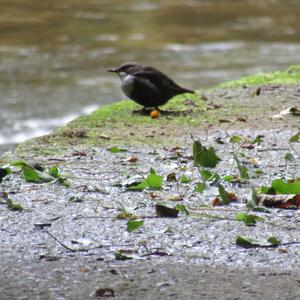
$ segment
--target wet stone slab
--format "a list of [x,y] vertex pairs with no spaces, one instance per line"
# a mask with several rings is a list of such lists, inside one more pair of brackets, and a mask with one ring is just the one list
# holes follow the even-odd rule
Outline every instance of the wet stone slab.
[[[195,192],[195,185],[200,179],[199,171],[194,165],[192,157],[192,139],[187,136],[188,143],[178,148],[176,144],[167,147],[124,147],[125,152],[113,153],[105,148],[77,146],[71,146],[63,156],[49,157],[35,157],[34,161],[44,166],[57,165],[63,174],[69,177],[70,187],[65,187],[57,183],[36,184],[27,182],[17,174],[12,174],[4,178],[1,187],[15,203],[20,203],[26,210],[22,212],[10,211],[5,203],[1,205],[1,285],[3,299],[41,299],[75,299],[94,298],[96,289],[103,287],[113,289],[117,299],[156,299],[160,295],[165,299],[181,299],[185,297],[196,299],[200,295],[209,299],[233,299],[261,299],[268,296],[274,288],[278,293],[275,299],[295,299],[299,294],[299,279],[300,273],[299,244],[290,244],[272,248],[242,248],[235,245],[236,236],[241,235],[261,239],[275,236],[283,243],[300,242],[299,226],[300,218],[298,210],[269,209],[269,213],[254,212],[265,220],[253,226],[247,226],[242,222],[233,221],[236,212],[246,212],[246,202],[251,194],[251,188],[270,184],[274,178],[298,178],[300,174],[297,161],[289,165],[283,157],[288,152],[299,153],[299,144],[290,145],[287,139],[295,133],[294,129],[279,130],[241,131],[212,131],[202,143],[214,146],[221,161],[214,170],[221,175],[239,174],[231,152],[244,152],[241,160],[249,170],[250,183],[223,183],[227,191],[236,193],[239,201],[228,206],[216,207],[205,206],[219,194],[215,184],[208,184],[208,188],[202,193]],[[151,167],[163,178],[163,188],[159,190],[128,191],[125,185],[146,178]],[[160,218],[156,216],[155,206],[159,202],[171,207],[181,203],[190,211],[191,216],[180,212],[178,218]],[[234,133],[252,139],[259,135],[264,135],[263,142],[252,149],[242,149],[227,142]],[[115,218],[124,209],[144,220],[144,225],[135,231],[127,232],[127,220]],[[126,261],[116,260],[116,251],[132,259]],[[169,173],[174,173],[178,181],[166,181]],[[180,178],[184,175],[189,179],[189,183],[181,183]],[[32,164],[34,159],[21,157]],[[203,132],[193,137],[204,137]],[[262,174],[257,173],[256,169],[262,169]],[[184,288],[179,288],[181,282]]]

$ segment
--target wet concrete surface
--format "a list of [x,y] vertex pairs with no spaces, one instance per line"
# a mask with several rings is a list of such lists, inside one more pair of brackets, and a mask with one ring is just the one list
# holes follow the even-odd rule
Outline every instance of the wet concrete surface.
[[[239,201],[228,206],[214,207],[207,206],[218,194],[217,186],[210,183],[204,193],[195,192],[195,185],[201,179],[192,159],[192,140],[188,131],[179,133],[168,146],[121,146],[127,151],[113,154],[104,147],[70,143],[63,154],[33,157],[29,145],[24,151],[8,154],[4,159],[8,162],[18,158],[31,162],[35,161],[46,167],[57,165],[65,176],[69,177],[70,187],[65,187],[57,183],[29,184],[17,173],[6,176],[1,184],[1,192],[7,192],[11,199],[25,208],[23,212],[9,210],[4,200],[0,206],[1,244],[1,266],[0,287],[1,299],[95,299],[97,289],[109,289],[104,296],[112,296],[112,290],[116,299],[300,299],[300,245],[294,242],[300,242],[299,224],[300,220],[299,210],[269,209],[269,213],[249,211],[265,219],[254,226],[248,226],[233,219],[236,212],[246,211],[246,202],[251,194],[251,188],[270,184],[274,178],[299,178],[299,143],[289,143],[289,138],[297,132],[299,117],[290,115],[274,120],[270,118],[274,110],[278,111],[296,101],[287,97],[289,93],[294,95],[296,87],[268,90],[269,103],[261,102],[261,107],[266,108],[271,101],[277,101],[276,109],[267,112],[260,127],[253,112],[256,105],[249,91],[238,98],[234,92],[227,93],[228,101],[239,101],[245,104],[249,117],[243,126],[227,127],[220,125],[191,128],[195,139],[201,139],[206,146],[214,146],[221,161],[214,170],[221,176],[238,173],[232,153],[244,153],[239,157],[249,171],[250,179],[248,183],[230,183],[222,181],[227,191],[236,193]],[[126,184],[145,178],[152,167],[163,179],[162,190],[127,191]],[[266,240],[270,236],[276,236],[284,245],[268,248],[240,248],[235,242],[238,235]],[[181,212],[177,218],[160,218],[156,216],[155,206],[158,202],[173,207],[177,204],[184,204],[192,214],[188,216]],[[116,219],[123,208],[144,220],[144,225],[132,233],[126,230],[127,220]],[[235,134],[250,140],[263,134],[263,141],[252,149],[242,148],[229,142],[229,137]],[[179,180],[183,174],[191,180],[187,183],[167,181],[167,175],[173,172]],[[115,253],[120,251],[132,259],[123,261],[116,260]],[[288,163],[284,158],[286,153],[292,153],[296,160]],[[226,98],[221,92],[219,96],[208,94],[216,101]],[[237,113],[229,110],[226,118]]]

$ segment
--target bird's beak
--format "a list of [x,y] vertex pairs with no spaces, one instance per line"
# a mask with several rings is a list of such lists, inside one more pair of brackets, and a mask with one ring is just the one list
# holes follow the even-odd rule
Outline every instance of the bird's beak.
[[112,68],[107,70],[109,72],[117,73],[118,71],[118,69],[116,68]]

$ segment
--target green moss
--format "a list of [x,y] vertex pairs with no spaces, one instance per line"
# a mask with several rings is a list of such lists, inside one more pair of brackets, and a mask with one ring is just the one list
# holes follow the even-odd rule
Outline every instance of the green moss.
[[296,65],[288,68],[287,70],[283,71],[277,71],[273,73],[260,73],[252,76],[244,77],[238,80],[226,82],[221,84],[220,87],[225,88],[235,88],[240,86],[249,85],[273,84],[299,84],[300,82],[300,65]]
[[[102,107],[89,115],[77,118],[65,126],[58,129],[52,134],[27,141],[19,146],[14,153],[22,155],[30,154],[40,156],[48,156],[63,155],[74,148],[89,145],[107,147],[114,145],[130,145],[134,144],[169,145],[177,139],[198,128],[204,128],[211,125],[220,126],[220,119],[226,122],[234,122],[237,116],[243,117],[247,119],[264,117],[269,110],[270,104],[267,96],[262,103],[262,98],[255,98],[256,85],[269,84],[300,84],[300,65],[291,67],[285,71],[266,74],[259,74],[224,83],[220,87],[206,91],[207,101],[202,100],[199,91],[196,95],[190,94],[180,95],[174,98],[163,107],[162,117],[152,120],[148,114],[144,115],[132,112],[143,108],[130,100],[122,101]],[[245,85],[253,86],[253,92],[249,93],[240,87]],[[215,109],[210,103],[220,105]],[[226,96],[228,92],[235,95],[230,97]]]

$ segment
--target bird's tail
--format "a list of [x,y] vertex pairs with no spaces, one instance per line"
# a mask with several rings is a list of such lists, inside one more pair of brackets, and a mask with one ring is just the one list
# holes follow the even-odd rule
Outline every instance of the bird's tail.
[[186,93],[190,93],[195,94],[195,91],[188,89],[180,87],[180,92],[181,94]]

